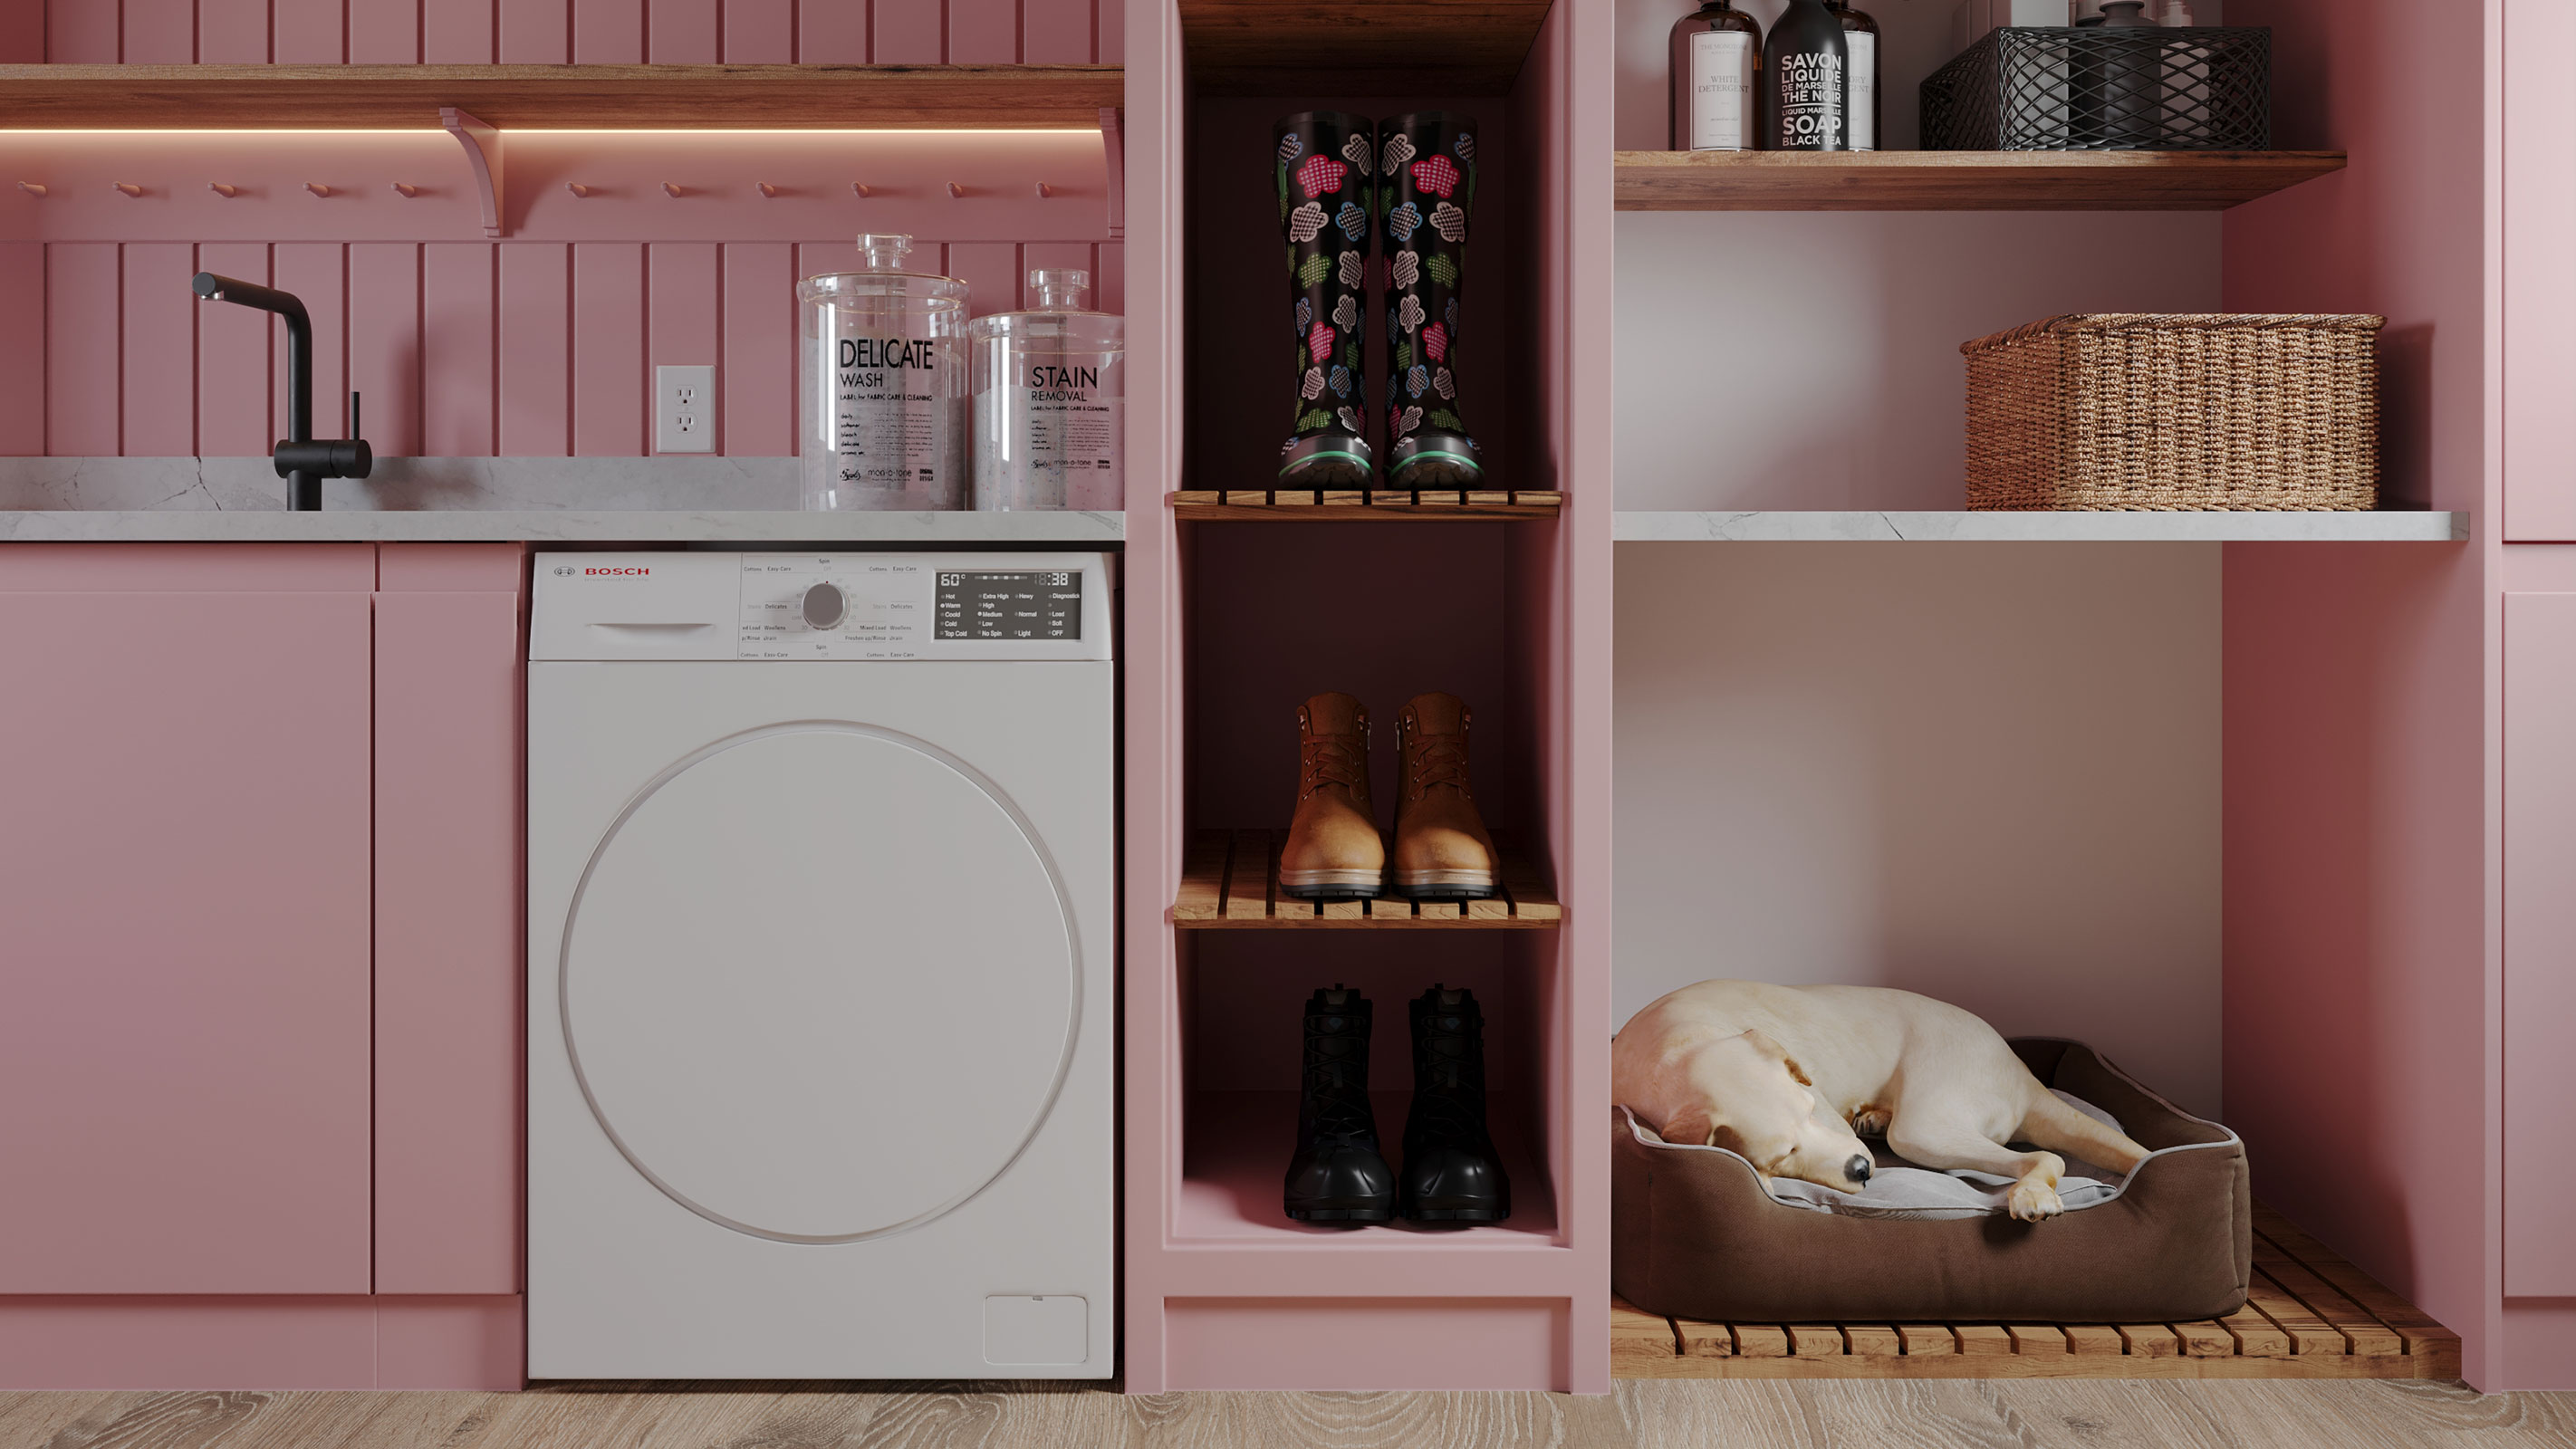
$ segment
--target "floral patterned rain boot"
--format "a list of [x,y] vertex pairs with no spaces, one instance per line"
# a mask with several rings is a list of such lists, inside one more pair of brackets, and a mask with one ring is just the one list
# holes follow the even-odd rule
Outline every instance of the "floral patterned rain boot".
[[1477,450],[1460,417],[1454,376],[1464,249],[1476,186],[1476,127],[1471,118],[1426,110],[1386,119],[1379,128],[1380,206],[1389,270],[1387,297],[1390,353],[1386,468],[1389,486],[1401,490],[1448,490],[1482,486]]
[[1375,473],[1367,433],[1363,369],[1363,295],[1372,230],[1369,204],[1375,131],[1369,119],[1327,110],[1283,117],[1274,127],[1274,178],[1285,237],[1297,342],[1297,406],[1294,427],[1282,450],[1277,486],[1292,489],[1359,489],[1369,487]]

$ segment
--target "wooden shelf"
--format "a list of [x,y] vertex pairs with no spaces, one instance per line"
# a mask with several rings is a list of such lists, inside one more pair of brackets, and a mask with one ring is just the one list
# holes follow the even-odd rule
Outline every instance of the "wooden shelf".
[[1272,490],[1181,490],[1167,495],[1177,518],[1196,521],[1383,522],[1489,521],[1517,519],[1554,519],[1561,513],[1564,494],[1548,490],[1443,492]]
[[440,128],[441,107],[459,107],[494,128],[648,128],[733,129],[938,128],[1008,129],[1100,127],[1102,109],[1123,106],[1123,70],[1118,66],[812,65],[32,65],[0,65],[0,124],[19,129],[130,128]]
[[1192,83],[1212,92],[1236,94],[1321,95],[1483,95],[1509,92],[1550,9],[1550,0],[1326,0],[1300,7],[1259,0],[1178,0]]
[[2343,152],[1895,152],[1837,153],[1623,151],[1615,153],[1617,209],[1650,211],[2221,210],[2344,168]]
[[1459,902],[1415,901],[1394,894],[1367,901],[1315,903],[1281,895],[1277,880],[1280,850],[1287,836],[1284,830],[1201,830],[1193,833],[1171,919],[1179,929],[1546,929],[1562,924],[1563,909],[1525,856],[1508,841],[1497,841],[1502,857],[1504,896],[1488,900]]
[[1917,542],[2460,542],[2469,537],[2469,515],[2463,512],[2389,511],[2244,512],[1984,511],[1731,511],[1693,512],[1618,511],[1614,516],[1614,540],[1625,542],[1913,541]]
[[2139,1325],[1849,1324],[1715,1324],[1650,1315],[1613,1298],[1613,1376],[1637,1378],[2190,1378],[2455,1379],[2461,1374],[2459,1337],[2259,1203],[2255,1210],[2254,1285],[2246,1307],[2218,1321]]

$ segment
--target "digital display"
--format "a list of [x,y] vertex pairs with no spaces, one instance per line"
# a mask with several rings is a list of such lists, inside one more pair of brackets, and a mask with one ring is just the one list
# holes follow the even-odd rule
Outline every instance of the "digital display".
[[1081,636],[1082,574],[1078,571],[942,571],[937,577],[935,601],[936,637],[943,640],[1079,640]]

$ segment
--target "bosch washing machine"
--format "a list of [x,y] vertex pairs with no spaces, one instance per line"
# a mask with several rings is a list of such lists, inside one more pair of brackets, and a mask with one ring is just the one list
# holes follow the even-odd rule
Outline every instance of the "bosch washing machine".
[[529,668],[528,1369],[532,1378],[1107,1378],[1113,1365],[1114,710],[1110,558],[1097,554],[542,553],[536,558]]

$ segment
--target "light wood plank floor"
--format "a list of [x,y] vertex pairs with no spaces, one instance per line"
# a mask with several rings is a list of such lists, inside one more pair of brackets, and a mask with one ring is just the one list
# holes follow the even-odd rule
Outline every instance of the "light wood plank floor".
[[1978,1382],[1626,1381],[1607,1399],[1535,1394],[1182,1394],[1124,1397],[1105,1392],[965,1384],[853,1390],[829,1384],[556,1387],[514,1395],[455,1393],[0,1393],[0,1449],[870,1449],[1118,1449],[1542,1449],[1817,1449],[1955,1446],[1959,1449],[2380,1449],[2384,1446],[2495,1446],[2499,1449],[2576,1449],[2576,1395],[2477,1396],[2455,1385],[2397,1382],[2019,1380]]

